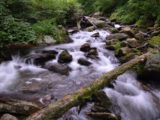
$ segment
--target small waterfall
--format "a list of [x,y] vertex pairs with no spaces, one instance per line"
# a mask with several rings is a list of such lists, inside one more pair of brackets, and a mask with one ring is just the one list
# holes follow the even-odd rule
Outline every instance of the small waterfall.
[[[136,76],[134,73],[128,72],[124,74],[119,76],[113,85],[114,85],[114,89],[110,88],[105,88],[104,90],[111,101],[113,105],[112,107],[112,111],[116,113],[121,115],[122,119],[123,120],[158,120],[158,117],[160,117],[160,104],[155,102],[157,101],[153,99],[156,97],[151,94],[152,91],[144,91],[141,87],[140,83],[136,80]],[[160,97],[156,96],[159,101]]]

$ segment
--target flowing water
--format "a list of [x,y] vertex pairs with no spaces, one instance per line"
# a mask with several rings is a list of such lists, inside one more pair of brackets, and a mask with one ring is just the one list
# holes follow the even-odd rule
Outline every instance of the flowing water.
[[[50,65],[58,63],[58,57],[61,52],[65,49],[73,56],[73,61],[67,65],[72,69],[68,76],[52,72],[40,66],[25,63],[25,58],[18,57],[14,56],[12,61],[1,63],[0,68],[0,93],[14,94],[14,93],[22,95],[23,97],[28,96],[32,98],[37,98],[42,104],[46,104],[43,98],[50,95],[52,101],[59,99],[68,94],[72,93],[76,90],[90,83],[103,74],[113,69],[119,65],[118,61],[115,56],[113,52],[105,49],[105,38],[110,34],[108,31],[100,30],[96,30],[92,32],[80,31],[69,36],[74,42],[59,45],[55,45],[33,50],[28,55],[34,55],[38,52],[42,50],[57,50],[58,54],[55,59],[47,62],[46,65]],[[157,120],[160,114],[159,101],[160,96],[159,92],[155,90],[147,91],[143,90],[140,83],[136,79],[136,74],[128,72],[116,78],[118,79],[113,83],[114,88],[105,88],[104,90],[107,95],[110,99],[113,104],[110,110],[116,114],[120,114],[123,120]],[[93,104],[88,103],[85,108],[80,110],[79,107],[74,107],[69,110],[60,120],[90,120],[91,118],[84,114],[89,111]],[[91,44],[91,47],[96,47],[98,52],[98,59],[92,59],[86,57],[84,52],[80,51],[80,47],[86,42]],[[89,67],[81,65],[77,62],[79,58],[84,58],[92,63]],[[98,32],[101,35],[98,37],[91,37],[93,34]],[[29,89],[33,90],[30,93],[26,92]],[[119,27],[117,24],[115,27]]]

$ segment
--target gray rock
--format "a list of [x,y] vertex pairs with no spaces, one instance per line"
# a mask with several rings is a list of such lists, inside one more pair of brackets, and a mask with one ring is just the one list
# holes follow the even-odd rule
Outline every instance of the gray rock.
[[139,46],[140,44],[137,42],[139,41],[134,38],[128,38],[126,41],[128,46],[132,48],[135,48]]
[[16,117],[9,114],[4,114],[1,118],[0,120],[18,120]]
[[91,34],[91,37],[99,37],[100,35],[98,31],[96,34],[95,32],[92,36]]
[[78,59],[78,63],[85,66],[90,66],[91,64],[92,63],[87,60],[83,58],[79,58],[81,59]]
[[128,35],[124,33],[114,33],[116,34],[112,34],[106,37],[108,38],[105,39],[109,40],[114,39],[123,40],[128,38]]
[[83,44],[80,48],[80,51],[86,52],[90,51],[91,48],[89,43],[87,43]]
[[58,73],[64,75],[68,75],[71,70],[71,68],[64,64],[54,64],[49,66],[48,65],[48,70]]

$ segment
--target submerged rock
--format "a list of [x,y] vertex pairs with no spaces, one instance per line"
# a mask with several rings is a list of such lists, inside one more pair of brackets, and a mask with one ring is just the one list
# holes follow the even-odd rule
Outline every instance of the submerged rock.
[[114,33],[116,34],[112,34],[106,37],[107,41],[108,40],[114,39],[123,40],[128,38],[128,35],[124,33]]
[[71,56],[67,50],[63,50],[65,51],[61,52],[60,56],[59,54],[58,62],[61,63],[70,63],[71,62],[73,58],[72,59],[72,54]]
[[4,114],[0,119],[1,120],[18,120],[15,116],[8,114]]
[[48,68],[49,71],[50,69],[50,71],[58,73],[64,75],[68,75],[71,70],[72,69],[68,66],[64,64],[53,64],[54,65],[50,65]]
[[87,60],[83,58],[79,58],[81,59],[78,59],[78,63],[85,66],[90,66],[92,63]]

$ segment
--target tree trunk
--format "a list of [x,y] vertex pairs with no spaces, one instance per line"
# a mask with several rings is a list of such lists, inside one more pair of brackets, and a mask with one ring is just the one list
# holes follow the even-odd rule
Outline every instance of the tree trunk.
[[47,107],[41,110],[30,116],[29,116],[27,120],[55,120],[60,117],[67,111],[74,106],[78,105],[81,102],[90,98],[93,94],[99,90],[104,88],[106,86],[112,81],[110,80],[116,79],[116,77],[128,70],[138,63],[141,62],[143,62],[146,57],[150,55],[150,53],[147,53],[135,58],[124,64],[105,74],[98,79],[93,82],[85,87],[82,88],[78,90],[72,94],[67,96],[62,99],[52,103]]

